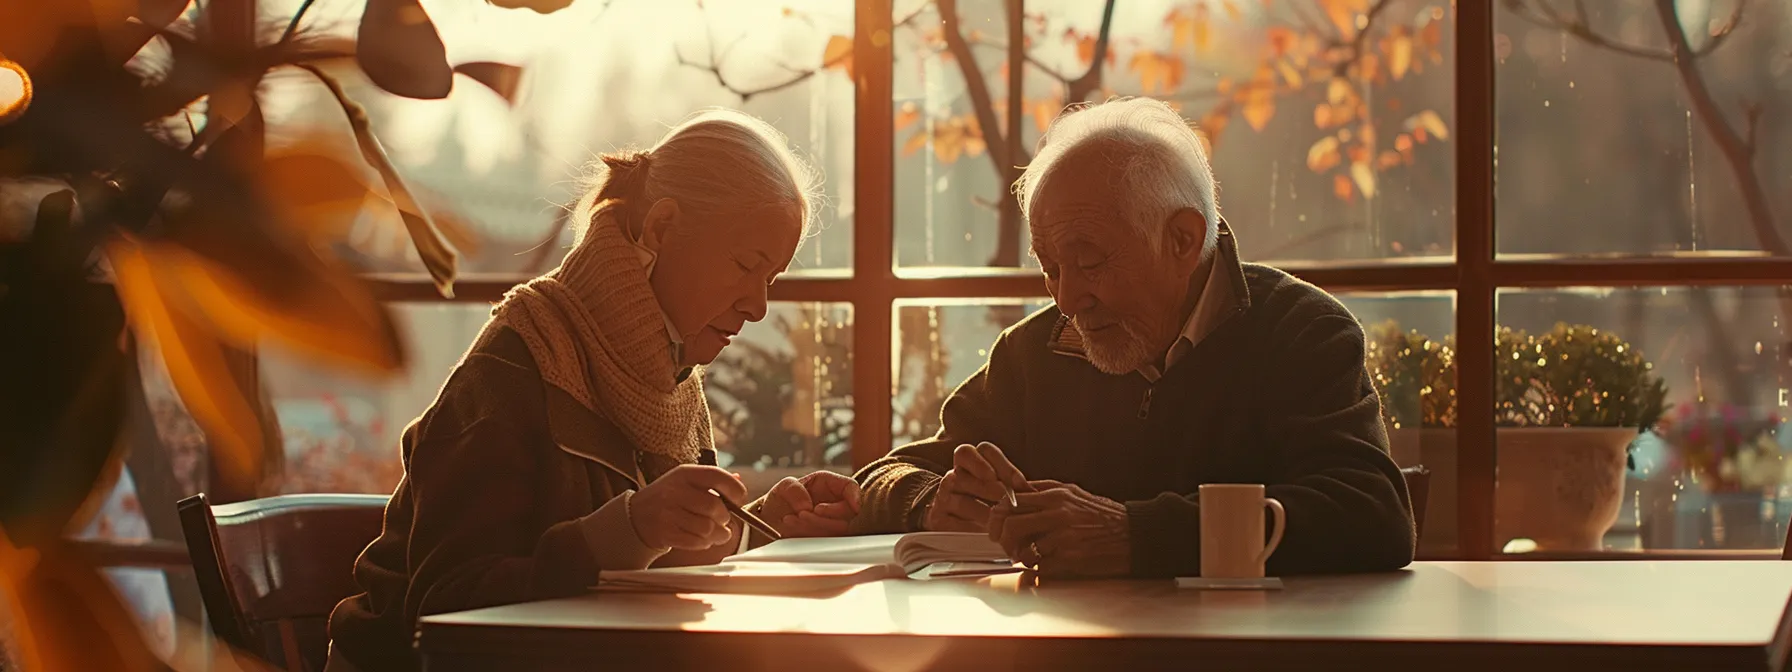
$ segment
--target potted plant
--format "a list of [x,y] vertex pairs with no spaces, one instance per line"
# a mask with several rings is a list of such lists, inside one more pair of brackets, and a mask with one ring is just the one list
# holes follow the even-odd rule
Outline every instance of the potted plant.
[[1762,516],[1763,500],[1773,494],[1785,479],[1787,466],[1775,435],[1781,420],[1776,413],[1763,420],[1751,420],[1732,404],[1714,408],[1702,400],[1683,406],[1660,421],[1654,431],[1671,447],[1668,467],[1674,472],[1682,475],[1708,497],[1708,505],[1701,515],[1700,541],[1705,547],[1730,548],[1758,548],[1778,546]]
[[1667,387],[1638,351],[1613,333],[1585,326],[1559,323],[1548,332],[1537,336],[1502,328],[1496,345],[1498,358],[1495,407],[1499,436],[1500,489],[1496,502],[1495,532],[1501,540],[1532,539],[1540,550],[1592,551],[1601,549],[1604,534],[1616,520],[1622,501],[1624,477],[1634,439],[1655,424],[1663,410]]
[[[1503,327],[1496,333],[1496,422],[1498,426],[1500,485],[1496,499],[1496,534],[1503,540],[1529,538],[1542,550],[1598,550],[1621,505],[1622,484],[1632,442],[1639,433],[1654,425],[1662,411],[1667,388],[1640,353],[1613,333],[1582,325],[1560,324],[1538,336]],[[1447,507],[1454,500],[1454,437],[1455,413],[1451,342],[1438,343],[1415,333],[1392,339],[1385,325],[1371,334],[1370,365],[1396,445],[1418,438],[1418,460],[1438,473],[1439,491],[1431,499]],[[1454,542],[1453,512],[1435,511],[1439,525],[1427,531],[1427,545]]]

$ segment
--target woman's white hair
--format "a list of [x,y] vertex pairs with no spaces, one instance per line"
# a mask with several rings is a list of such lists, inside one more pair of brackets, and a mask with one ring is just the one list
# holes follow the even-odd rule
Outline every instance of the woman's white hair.
[[741,213],[767,207],[795,207],[801,212],[801,238],[807,237],[817,213],[819,178],[793,151],[786,137],[771,125],[751,115],[730,108],[702,111],[667,132],[650,150],[604,154],[592,168],[587,188],[573,212],[575,243],[583,238],[601,202],[619,198],[619,215],[627,226],[636,226],[652,204],[663,198],[670,198],[699,221],[727,221]]
[[1211,253],[1217,243],[1218,212],[1216,182],[1202,143],[1190,123],[1164,102],[1147,98],[1123,98],[1070,111],[1059,117],[1041,139],[1038,153],[1014,186],[1022,213],[1031,222],[1031,208],[1040,187],[1059,165],[1061,159],[1086,146],[1100,146],[1109,165],[1118,169],[1115,178],[1119,190],[1117,208],[1156,253],[1163,252],[1164,229],[1173,213],[1185,208],[1195,208],[1204,215],[1208,227],[1202,255]]

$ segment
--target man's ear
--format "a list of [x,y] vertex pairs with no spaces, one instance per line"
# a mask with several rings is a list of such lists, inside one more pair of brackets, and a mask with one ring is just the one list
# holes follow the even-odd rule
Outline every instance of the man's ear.
[[1205,216],[1197,208],[1183,208],[1172,214],[1166,228],[1166,252],[1191,271],[1201,263],[1201,255],[1205,248],[1208,228]]
[[639,243],[648,250],[657,253],[659,248],[673,228],[680,216],[680,209],[676,201],[670,198],[661,198],[650,207],[644,218]]

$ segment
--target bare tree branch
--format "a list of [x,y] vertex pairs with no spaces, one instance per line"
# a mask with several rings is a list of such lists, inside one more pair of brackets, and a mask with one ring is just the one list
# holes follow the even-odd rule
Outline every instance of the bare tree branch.
[[[954,61],[958,64],[987,148],[986,155],[990,157],[998,174],[1007,183],[1018,172],[1015,166],[1026,162],[1022,157],[1011,155],[999,120],[996,116],[994,102],[986,79],[978,68],[969,44],[961,31],[956,0],[937,0],[936,4],[942,23],[943,36]],[[1006,129],[1011,133],[1017,129]]]
[[[1533,24],[1547,29],[1558,30],[1575,37],[1593,46],[1633,56],[1667,62],[1673,61],[1679,51],[1673,48],[1663,49],[1633,44],[1604,35],[1592,28],[1587,8],[1582,0],[1576,0],[1573,15],[1564,15],[1545,0],[1536,0],[1534,5],[1530,0],[1503,0],[1507,9],[1517,16]],[[1712,53],[1726,42],[1740,24],[1746,4],[1746,0],[1738,0],[1725,22],[1711,33],[1710,39],[1697,50],[1685,50],[1695,59]],[[1666,27],[1672,32],[1682,32],[1677,19]]]
[[753,88],[744,88],[730,81],[722,70],[722,63],[714,56],[707,64],[690,60],[682,53],[677,53],[678,60],[681,65],[709,71],[719,86],[740,98],[742,103],[748,102],[753,97],[786,89],[801,83],[821,72],[840,63],[843,59],[839,58],[824,63],[816,69],[804,70],[780,64],[785,69],[794,73],[781,81]]
[[1366,43],[1366,38],[1370,33],[1378,16],[1391,5],[1391,0],[1379,0],[1366,11],[1363,24],[1353,38],[1350,44],[1352,57],[1346,61],[1339,64],[1336,73],[1341,76],[1345,74],[1345,68],[1361,59]]
[[[850,52],[823,62],[818,67],[807,69],[794,67],[783,63],[776,64],[790,74],[785,79],[756,87],[743,87],[729,80],[722,70],[724,62],[735,47],[746,38],[744,34],[718,52],[714,51],[715,33],[710,29],[708,39],[711,55],[707,63],[694,61],[675,48],[675,53],[681,65],[708,71],[720,87],[737,96],[743,104],[756,96],[793,87],[830,68],[837,66],[851,58]],[[922,3],[916,10],[892,26],[896,27],[912,25],[926,5]]]
[[1089,94],[1099,89],[1102,83],[1102,73],[1110,41],[1110,35],[1116,0],[1106,0],[1101,21],[1089,68],[1075,80],[1067,82],[1066,105],[1085,101]]
[[1765,109],[1759,101],[1745,100],[1742,104],[1744,115],[1743,142],[1748,155],[1751,159],[1757,152],[1757,133],[1760,119]]
[[[1776,228],[1765,192],[1752,165],[1753,147],[1749,138],[1737,132],[1727,121],[1711,94],[1694,58],[1673,58],[1673,62],[1697,114],[1728,162],[1736,178],[1753,228],[1764,249],[1777,256],[1786,256],[1792,253]],[[1673,0],[1656,0],[1657,13],[1675,54],[1691,54],[1692,50],[1678,21]],[[1754,121],[1748,121],[1748,134],[1752,136]],[[1758,110],[1744,115],[1759,115]]]
[[[1058,81],[1063,84],[1068,85],[1075,80],[1072,76],[1059,71],[1035,57],[1031,52],[1024,52],[1023,60],[1026,64],[1050,78]],[[990,40],[979,36],[967,37],[967,43],[974,47],[981,47],[1007,53],[1008,46],[1006,42]]]

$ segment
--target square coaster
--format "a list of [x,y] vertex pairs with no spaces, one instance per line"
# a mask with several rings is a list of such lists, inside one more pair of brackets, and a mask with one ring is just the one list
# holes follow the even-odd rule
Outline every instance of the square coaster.
[[1253,578],[1247,579],[1225,578],[1177,577],[1176,582],[1178,589],[1215,590],[1281,590],[1283,586],[1282,580],[1278,577]]

